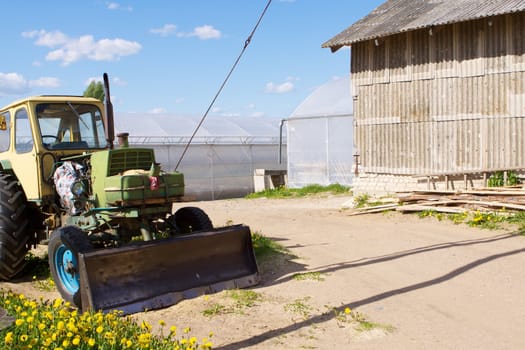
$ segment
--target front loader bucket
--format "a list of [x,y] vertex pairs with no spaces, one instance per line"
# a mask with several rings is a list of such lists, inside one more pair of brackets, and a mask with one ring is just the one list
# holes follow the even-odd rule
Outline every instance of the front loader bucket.
[[96,250],[79,255],[81,299],[83,310],[120,310],[127,314],[166,307],[182,300],[227,289],[248,287],[259,283],[258,271],[253,249],[249,226],[238,225],[166,239],[150,241],[124,247]]

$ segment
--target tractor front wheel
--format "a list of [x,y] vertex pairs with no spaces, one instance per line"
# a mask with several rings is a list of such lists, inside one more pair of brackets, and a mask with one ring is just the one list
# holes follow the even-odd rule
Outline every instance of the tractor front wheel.
[[25,266],[26,262],[25,257],[30,247],[31,232],[29,228],[29,224],[26,206],[27,202],[25,195],[16,178],[12,175],[0,172],[0,279],[5,280],[11,279],[20,273]]
[[175,212],[175,214],[170,217],[170,219],[176,228],[177,233],[182,234],[187,234],[200,231],[208,231],[213,229],[212,223],[209,217],[202,209],[195,207],[182,207]]
[[58,290],[64,300],[71,303],[81,309],[80,276],[78,254],[87,252],[93,249],[87,234],[83,232],[80,228],[73,226],[65,226],[54,231],[49,241],[48,248],[49,265],[53,279]]

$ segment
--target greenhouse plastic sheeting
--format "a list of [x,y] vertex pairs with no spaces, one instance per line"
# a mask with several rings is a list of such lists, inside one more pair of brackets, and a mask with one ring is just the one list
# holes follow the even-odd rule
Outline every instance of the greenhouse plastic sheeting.
[[326,185],[332,184],[351,185],[355,167],[354,165],[353,119],[352,100],[349,77],[344,79],[334,80],[320,87],[301,103],[294,112],[287,120],[287,155],[288,187],[293,188],[298,188],[313,184]]

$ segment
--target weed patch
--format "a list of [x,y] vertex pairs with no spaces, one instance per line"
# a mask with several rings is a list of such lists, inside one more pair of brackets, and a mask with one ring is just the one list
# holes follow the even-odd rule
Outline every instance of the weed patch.
[[298,273],[293,275],[292,278],[292,279],[297,280],[309,280],[320,281],[324,281],[324,276],[319,272],[308,272],[306,273]]
[[[139,324],[130,317],[123,317],[120,312],[116,311],[105,314],[101,312],[87,312],[81,313],[77,310],[72,308],[70,304],[60,299],[51,302],[42,300],[38,301],[28,299],[22,294],[15,294],[11,292],[2,292],[0,302],[0,307],[6,310],[8,315],[12,317],[12,322],[0,331],[0,348],[17,350],[28,349],[124,349],[212,349],[212,343],[206,338],[199,343],[196,337],[190,336],[190,328],[185,328],[181,337],[177,336],[177,328],[173,326],[165,330],[166,325],[164,321],[159,321],[161,336],[152,334],[152,325],[144,321]],[[166,330],[167,335],[163,335]]]
[[327,186],[315,185],[309,185],[305,187],[297,189],[291,189],[284,186],[274,189],[269,189],[262,191],[249,194],[245,197],[249,199],[260,198],[265,198],[280,199],[293,198],[304,197],[308,196],[322,193],[331,194],[346,194],[351,193],[351,188],[338,184],[332,184]]

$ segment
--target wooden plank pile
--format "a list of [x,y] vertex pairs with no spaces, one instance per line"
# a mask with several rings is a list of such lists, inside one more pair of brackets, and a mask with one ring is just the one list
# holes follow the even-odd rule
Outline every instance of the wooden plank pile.
[[521,187],[497,187],[492,188],[480,188],[468,190],[456,191],[423,191],[397,192],[397,203],[393,203],[369,207],[360,208],[356,208],[351,215],[380,212],[390,210],[394,210],[402,212],[418,212],[427,210],[446,213],[461,213],[469,211],[491,212],[504,209],[510,211],[525,211],[525,189]]

